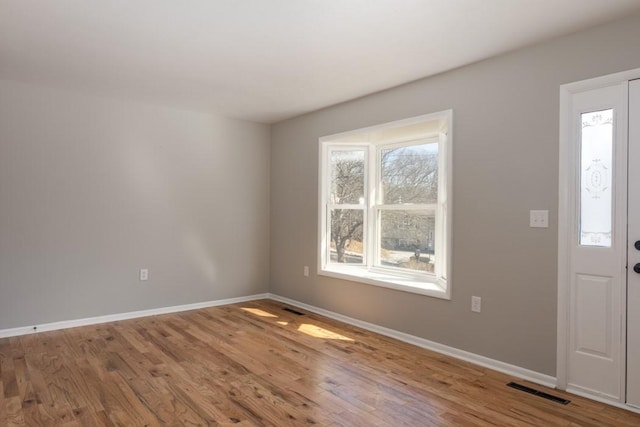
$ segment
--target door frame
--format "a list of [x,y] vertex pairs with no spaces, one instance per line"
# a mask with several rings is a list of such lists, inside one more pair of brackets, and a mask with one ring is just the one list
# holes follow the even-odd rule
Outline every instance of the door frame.
[[[631,80],[640,78],[640,68],[626,71],[567,84],[560,86],[559,157],[559,190],[558,213],[558,233],[557,334],[557,353],[556,386],[562,390],[567,390],[568,384],[568,361],[570,301],[569,297],[571,274],[570,251],[575,223],[575,218],[573,214],[575,206],[575,178],[574,174],[575,148],[572,139],[573,135],[572,122],[572,96],[578,93],[607,87],[622,84]],[[626,365],[626,285],[622,291],[623,299],[621,307],[621,341],[623,348],[621,349],[623,369]],[[589,398],[619,405],[627,400],[624,392],[621,401],[612,401],[596,395],[588,395]],[[623,375],[623,388],[626,392],[626,375]],[[577,394],[585,394],[574,390],[569,390]]]

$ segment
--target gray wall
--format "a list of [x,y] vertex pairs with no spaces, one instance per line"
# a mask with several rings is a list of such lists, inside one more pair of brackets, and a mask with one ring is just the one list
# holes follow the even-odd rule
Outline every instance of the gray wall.
[[[271,292],[276,294],[546,374],[555,375],[556,345],[556,306],[559,88],[561,84],[629,69],[640,67],[640,15],[621,21],[491,59],[413,83],[286,121],[272,127],[271,178]],[[318,137],[450,108],[454,110],[453,241],[452,301],[448,301],[316,275],[317,247]],[[549,209],[550,229],[528,228],[529,209]],[[482,296],[482,314],[470,311],[471,295]],[[313,266],[309,279],[302,276],[303,265]]]
[[[0,329],[249,295],[268,291],[269,259],[269,126],[225,119],[201,113],[105,99],[8,82],[0,80]],[[149,282],[138,282],[138,270],[143,267],[151,270]]]

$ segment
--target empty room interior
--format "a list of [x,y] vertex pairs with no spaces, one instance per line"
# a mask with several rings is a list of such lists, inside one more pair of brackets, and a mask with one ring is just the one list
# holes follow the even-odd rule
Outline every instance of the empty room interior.
[[320,0],[156,1],[0,0],[0,426],[309,425],[336,426],[639,426],[640,419],[640,0]]

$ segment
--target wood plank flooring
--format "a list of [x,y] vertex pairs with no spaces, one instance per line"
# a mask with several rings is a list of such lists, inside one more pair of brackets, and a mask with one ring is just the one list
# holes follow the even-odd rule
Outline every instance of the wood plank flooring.
[[520,382],[573,401],[565,406],[504,386],[514,378],[310,313],[300,316],[283,310],[284,305],[268,300],[36,334],[0,340],[0,426],[187,426],[212,425],[259,426],[402,426],[640,426],[640,415],[568,394]]

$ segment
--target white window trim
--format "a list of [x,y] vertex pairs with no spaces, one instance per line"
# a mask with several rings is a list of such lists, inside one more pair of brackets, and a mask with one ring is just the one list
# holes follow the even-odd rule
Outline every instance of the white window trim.
[[[347,280],[444,299],[451,299],[452,197],[452,166],[453,114],[451,109],[442,112],[434,113],[323,137],[319,141],[319,210],[318,233],[319,248],[318,257],[318,274],[335,278]],[[330,238],[327,233],[327,223],[329,216],[328,193],[327,189],[328,181],[329,165],[327,161],[330,147],[341,139],[346,140],[362,133],[368,133],[430,121],[440,121],[446,129],[411,138],[412,141],[439,138],[438,142],[439,170],[445,173],[439,177],[438,200],[435,205],[436,213],[436,227],[435,246],[441,248],[442,255],[436,258],[436,272],[440,272],[440,277],[435,275],[396,269],[392,267],[374,267],[370,261],[374,260],[376,248],[366,241],[372,234],[377,222],[372,215],[384,206],[375,206],[373,194],[365,194],[365,206],[357,205],[342,206],[348,208],[362,208],[368,211],[363,223],[364,237],[364,265],[342,264],[333,264],[328,261],[328,247]],[[370,190],[369,179],[377,180],[378,170],[377,154],[372,155],[372,151],[378,152],[382,147],[410,142],[405,138],[398,140],[387,140],[374,143],[370,142],[347,142],[339,149],[365,149],[365,159],[367,171],[365,178],[365,191]],[[444,221],[446,225],[440,226],[439,221]],[[401,209],[411,209],[410,205]]]

